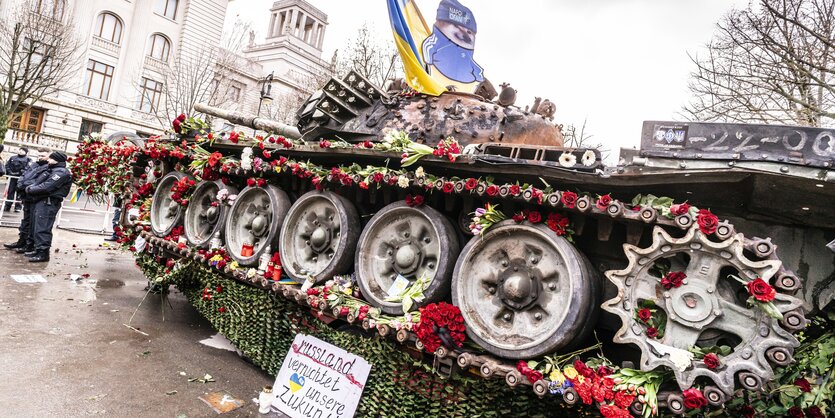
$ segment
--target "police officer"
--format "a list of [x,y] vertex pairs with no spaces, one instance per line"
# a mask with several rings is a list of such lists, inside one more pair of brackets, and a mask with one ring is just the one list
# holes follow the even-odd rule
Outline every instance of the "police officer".
[[20,197],[17,191],[17,187],[18,179],[29,166],[32,162],[28,155],[28,148],[20,147],[17,155],[11,157],[6,164],[6,175],[10,176],[7,199],[5,203],[4,211],[9,211],[13,201],[17,201],[14,204],[14,212],[20,212],[21,208]]
[[29,262],[44,262],[49,260],[49,252],[52,241],[52,230],[54,222],[63,200],[69,193],[72,182],[72,176],[66,165],[67,158],[66,154],[59,152],[53,152],[48,159],[48,169],[44,172],[48,174],[43,181],[26,187],[25,191],[34,201],[33,223],[34,251],[23,254],[29,257]]
[[44,181],[48,175],[47,171],[49,167],[47,162],[49,154],[47,150],[38,150],[36,161],[27,168],[17,183],[17,194],[23,205],[23,217],[19,229],[19,238],[17,242],[4,244],[5,248],[14,249],[19,253],[34,251],[34,240],[32,230],[32,215],[34,206],[34,202],[25,192],[26,187]]

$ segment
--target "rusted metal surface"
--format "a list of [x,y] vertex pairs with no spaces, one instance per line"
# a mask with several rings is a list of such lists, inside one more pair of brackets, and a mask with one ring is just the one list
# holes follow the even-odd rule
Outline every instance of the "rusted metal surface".
[[829,168],[835,167],[835,130],[792,126],[718,123],[694,123],[646,121],[643,126],[640,151],[642,155],[692,159],[712,159],[754,161],[766,161]]
[[[225,241],[227,253],[242,266],[253,266],[257,264],[261,255],[265,253],[271,254],[276,247],[276,242],[279,230],[291,204],[287,193],[272,184],[264,187],[250,187],[243,189],[231,206],[225,228]],[[243,254],[244,245],[251,247],[251,254]]]
[[516,359],[529,359],[561,350],[582,339],[592,330],[599,297],[600,285],[597,272],[589,269],[584,256],[575,247],[543,225],[520,225],[513,221],[505,221],[492,227],[482,235],[471,238],[458,260],[453,276],[452,300],[461,310],[467,324],[467,335],[491,353],[502,357]]
[[[735,376],[740,373],[740,383],[745,387],[757,389],[773,376],[773,367],[764,353],[775,348],[787,356],[799,343],[792,334],[806,326],[805,319],[793,317],[791,323],[779,322],[758,309],[749,309],[741,285],[730,277],[730,273],[747,280],[778,276],[782,268],[781,263],[772,252],[762,247],[763,240],[751,240],[727,230],[728,239],[716,243],[693,227],[683,238],[674,238],[660,228],[655,228],[651,247],[645,248],[623,245],[630,264],[624,269],[606,272],[607,278],[619,288],[617,296],[603,304],[604,309],[620,317],[622,325],[613,339],[618,343],[632,343],[641,348],[641,370],[650,370],[663,366],[673,371],[682,390],[691,387],[699,376],[710,379],[729,396],[735,388]],[[665,333],[657,339],[647,335],[646,326],[636,319],[636,311],[649,301],[667,316]],[[692,346],[730,346],[734,352],[723,356],[722,367],[714,370],[699,362],[691,366],[692,355],[688,351]],[[670,263],[670,271],[680,271],[686,274],[685,285],[664,290],[660,283],[661,278],[651,273],[653,266],[664,259]],[[802,306],[803,301],[793,295],[796,289],[785,290],[776,285],[778,292],[774,304],[778,310],[786,316]],[[768,254],[751,259],[742,250],[753,252],[758,246]]]
[[235,124],[249,127],[255,129],[280,135],[290,139],[299,139],[301,135],[296,127],[266,118],[240,113],[206,105],[201,103],[198,103],[193,106],[196,111],[208,115],[225,119],[230,122]]
[[453,136],[463,145],[482,143],[505,143],[550,146],[563,146],[563,136],[558,126],[551,122],[555,109],[551,101],[537,102],[534,109],[529,111],[512,107],[512,101],[508,101],[504,92],[496,103],[486,101],[483,97],[472,94],[447,92],[437,97],[422,95],[387,95],[357,74],[351,71],[343,80],[334,78],[327,82],[323,88],[311,96],[299,112],[299,129],[305,140],[331,139],[338,138],[349,141],[358,141],[379,138],[382,132],[392,129],[405,130],[413,140],[432,145],[449,136]]
[[398,288],[402,291],[422,277],[430,278],[430,282],[423,292],[424,299],[421,305],[439,301],[448,294],[452,272],[459,250],[459,243],[452,224],[439,211],[427,206],[411,207],[400,201],[384,207],[368,223],[360,236],[355,262],[357,280],[363,295],[373,304],[389,314],[401,314],[403,309],[400,301],[386,300],[391,296],[398,296],[393,291],[398,281],[404,283]]
[[191,245],[204,248],[208,246],[213,237],[217,234],[219,239],[224,240],[224,226],[227,218],[228,206],[223,202],[218,202],[217,195],[220,189],[227,189],[229,195],[237,195],[237,187],[225,185],[220,181],[205,181],[198,184],[193,192],[188,206],[185,211],[183,223],[185,235]]
[[280,236],[279,247],[284,273],[301,282],[311,276],[319,283],[331,279],[334,275],[351,273],[358,239],[362,228],[359,216],[352,202],[336,193],[325,191],[311,191],[300,197],[290,209],[284,221]]
[[165,236],[171,233],[172,229],[181,224],[183,215],[185,211],[179,202],[174,201],[171,196],[172,194],[171,189],[179,180],[188,176],[180,172],[173,172],[168,174],[161,179],[153,197],[150,217],[152,230],[159,236]]

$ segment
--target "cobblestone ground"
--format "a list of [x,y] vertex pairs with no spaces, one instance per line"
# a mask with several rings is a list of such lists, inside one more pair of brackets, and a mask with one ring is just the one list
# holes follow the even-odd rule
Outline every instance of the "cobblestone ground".
[[[221,416],[258,416],[257,407],[251,402],[262,386],[272,384],[273,378],[239,357],[235,352],[207,346],[198,342],[215,334],[207,322],[174,290],[169,297],[169,303],[163,303],[159,295],[149,294],[138,310],[137,306],[145,295],[146,281],[128,253],[101,246],[102,237],[57,230],[51,262],[33,265],[12,251],[0,249],[0,379],[0,417],[70,417],[93,416],[122,417],[210,417],[218,414],[197,397],[212,392],[223,391],[245,402],[244,406]],[[41,274],[47,283],[17,283],[10,275]],[[16,229],[0,228],[0,243],[16,240]],[[216,382],[189,382],[189,378],[201,378],[210,374]],[[148,335],[130,329],[126,326],[135,310],[131,325]],[[90,275],[73,282],[71,274]]]

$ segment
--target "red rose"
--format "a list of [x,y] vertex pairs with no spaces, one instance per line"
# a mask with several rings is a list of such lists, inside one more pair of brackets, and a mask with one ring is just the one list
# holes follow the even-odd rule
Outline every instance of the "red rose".
[[229,137],[228,138],[231,142],[236,143],[238,143],[239,139],[239,135],[237,132],[233,131],[229,133]]
[[700,390],[696,388],[691,388],[682,392],[684,399],[684,406],[689,409],[699,409],[707,405],[707,401]]
[[246,182],[249,187],[252,187],[256,185],[256,180],[253,178],[248,178]]
[[614,405],[602,404],[599,408],[601,415],[606,418],[631,418],[632,416],[626,409],[628,407],[621,407]]
[[[597,374],[600,376],[608,376],[612,374],[612,371],[608,366],[602,365],[597,368]],[[612,380],[610,379],[604,379],[604,384],[608,384]]]
[[407,195],[405,198],[405,202],[407,205],[408,206],[413,206],[413,198],[411,195]]
[[629,408],[634,400],[635,396],[629,394],[625,391],[619,391],[615,393],[614,401],[615,405],[616,405],[622,408]]
[[747,283],[747,289],[750,295],[754,297],[757,301],[766,303],[774,300],[776,293],[775,289],[771,286],[765,281],[761,277]]
[[718,218],[707,209],[700,209],[697,215],[697,221],[700,231],[706,235],[712,234],[716,231],[718,224]]
[[794,381],[794,385],[798,387],[804,392],[807,392],[805,393],[811,392],[811,386],[808,380],[804,378],[799,378]]
[[677,204],[673,204],[670,209],[670,212],[674,215],[678,216],[686,214],[689,212],[690,206],[688,203],[684,202],[685,203]]
[[509,193],[514,196],[518,196],[521,192],[521,189],[519,185],[513,184],[515,185],[511,185],[509,189]]
[[562,193],[561,202],[565,207],[570,209],[575,207],[576,201],[579,196],[575,193],[570,191],[566,191]]
[[369,189],[369,187],[367,183],[364,181],[362,181],[358,183],[358,184],[360,188],[365,190]]
[[496,185],[491,185],[487,187],[486,192],[489,196],[494,196],[498,195],[499,191],[499,187]]
[[476,188],[478,184],[478,182],[477,180],[473,178],[468,178],[465,184],[465,189],[468,190],[472,190]]
[[742,415],[746,418],[753,418],[757,415],[757,411],[752,407],[749,405],[744,405],[741,409],[740,411]]
[[806,417],[809,418],[824,418],[824,416],[822,412],[818,406],[811,406],[805,410]]
[[225,313],[226,312],[226,308],[225,307],[221,307],[217,310],[221,313]]
[[528,221],[532,223],[537,223],[541,222],[542,218],[540,213],[537,211],[530,211],[528,214]]
[[214,152],[209,156],[207,164],[211,167],[214,167],[219,162],[222,157],[222,154],[218,152]]
[[271,157],[271,153],[269,151],[265,150],[263,151],[262,152],[262,156],[266,159],[270,159]]
[[266,180],[262,178],[258,178],[256,181],[257,186],[260,187],[264,187],[266,184]]
[[173,130],[177,133],[181,133],[181,123],[179,120],[175,119],[172,123],[173,127]]
[[413,202],[414,206],[421,206],[424,202],[424,198],[422,195],[418,195],[414,197]]
[[383,174],[379,172],[375,172],[372,176],[373,182],[377,183],[381,183],[382,182],[384,178]]
[[557,213],[552,213],[548,215],[547,223],[548,227],[559,235],[564,235],[565,231],[569,224],[569,219]]
[[611,195],[607,194],[599,197],[596,203],[597,208],[603,211],[605,211],[609,205],[612,201]]
[[703,360],[707,368],[713,370],[719,367],[721,363],[719,357],[714,353],[709,353],[704,356]]
[[657,338],[658,336],[658,332],[657,328],[653,327],[648,327],[647,330],[647,336],[650,338]]
[[347,316],[349,313],[349,308],[344,306],[340,308],[340,310],[339,315],[345,317],[343,316]]
[[638,310],[638,316],[641,321],[645,323],[646,323],[651,319],[652,315],[651,310],[647,308],[642,308]]
[[443,185],[442,189],[443,193],[447,193],[448,194],[453,192],[454,188],[454,187],[453,183],[449,182],[445,182]]
[[181,122],[184,122],[186,120],[187,116],[183,113],[176,118]]
[[592,398],[591,391],[590,381],[586,380],[583,384],[578,384],[574,386],[576,391],[580,397],[584,404],[591,404],[593,400]]
[[795,406],[788,410],[788,414],[790,418],[804,418],[803,410],[799,407]]
[[686,278],[686,274],[683,272],[669,272],[661,279],[661,283],[664,288],[668,290],[674,288],[678,288],[683,284],[683,280]]
[[527,215],[526,211],[522,211],[513,215],[512,218],[515,222],[520,223],[527,219]]

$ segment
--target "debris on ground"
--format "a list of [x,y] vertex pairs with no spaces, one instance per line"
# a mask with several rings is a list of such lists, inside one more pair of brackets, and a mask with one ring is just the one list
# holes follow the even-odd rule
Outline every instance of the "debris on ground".
[[202,395],[198,398],[211,407],[216,413],[220,414],[229,412],[241,407],[244,403],[243,401],[235,398],[225,391],[222,392],[213,392]]

